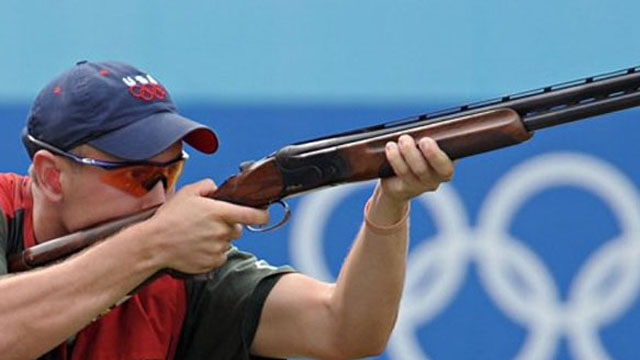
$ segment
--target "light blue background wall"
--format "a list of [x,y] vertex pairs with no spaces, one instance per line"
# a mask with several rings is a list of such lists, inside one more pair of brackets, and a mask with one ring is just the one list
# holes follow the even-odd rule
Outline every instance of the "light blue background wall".
[[[209,158],[193,153],[183,182],[211,177],[220,182],[235,172],[238,162],[258,157],[289,143],[469,101],[481,100],[640,64],[640,3],[632,1],[306,1],[113,1],[107,2],[6,0],[0,4],[0,147],[3,154],[0,171],[24,172],[29,164],[17,138],[32,99],[49,78],[81,59],[120,59],[146,69],[169,88],[185,114],[215,127],[223,141],[218,155]],[[524,359],[635,359],[638,352],[640,261],[638,240],[640,165],[638,109],[539,132],[529,144],[460,161],[454,181],[436,195],[414,202],[412,245],[406,299],[394,338],[382,359],[510,359],[519,355]],[[370,190],[371,184],[338,192],[324,192],[292,200],[294,215],[291,225],[269,235],[249,235],[238,243],[274,263],[292,263],[304,272],[329,280],[336,275],[361,218],[361,208]],[[510,195],[523,202],[518,209],[491,208],[499,194],[499,184],[521,185],[532,176],[542,176],[540,188],[530,197],[525,196],[526,186]],[[494,232],[485,233],[487,220],[499,218],[511,214],[507,228],[512,240],[492,254],[492,241],[502,237]],[[324,199],[336,200],[337,208],[317,204]],[[492,277],[491,264],[497,265],[503,277]],[[319,246],[310,261],[304,254],[313,246]],[[528,173],[527,164],[535,164],[535,170]],[[312,217],[319,228],[305,222]],[[326,210],[326,220],[317,215]]]
[[8,0],[0,4],[0,48],[2,52],[0,79],[0,98],[27,100],[49,77],[79,59],[125,59],[158,74],[179,97],[242,101],[372,101],[426,101],[493,94],[523,90],[550,82],[626,67],[637,62],[640,45],[636,38],[640,27],[636,17],[640,4],[633,1],[428,1],[418,0],[396,1],[279,0],[273,1],[110,1],[105,3],[65,0],[55,2]]

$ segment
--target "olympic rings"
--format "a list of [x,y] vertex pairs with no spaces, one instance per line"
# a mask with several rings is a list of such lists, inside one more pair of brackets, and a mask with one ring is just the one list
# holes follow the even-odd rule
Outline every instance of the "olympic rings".
[[[527,330],[527,335],[515,359],[552,359],[560,338],[566,338],[572,355],[581,359],[607,359],[612,358],[598,336],[602,328],[629,311],[640,293],[640,196],[634,184],[614,167],[595,157],[574,153],[553,153],[536,157],[519,165],[503,176],[486,198],[479,212],[477,225],[471,225],[463,202],[450,184],[445,184],[438,192],[416,199],[432,216],[438,234],[415,246],[408,258],[406,286],[398,321],[389,345],[389,358],[394,359],[429,359],[416,336],[417,330],[443,311],[455,298],[466,277],[469,263],[477,266],[481,284],[498,310]],[[539,192],[557,186],[571,186],[593,193],[607,205],[621,226],[621,235],[605,241],[584,263],[574,277],[566,301],[559,295],[556,282],[546,265],[527,245],[509,234],[508,229],[519,209]],[[309,195],[300,204],[292,226],[290,247],[294,266],[304,272],[326,281],[334,280],[327,262],[322,256],[324,226],[350,192],[368,185],[359,184],[334,188]],[[602,286],[614,274],[615,279],[609,287]],[[522,284],[513,281],[509,274],[516,274]]]
[[129,93],[134,97],[149,102],[153,101],[155,99],[164,100],[166,96],[166,89],[162,85],[158,84],[146,83],[148,84],[137,84],[129,86]]

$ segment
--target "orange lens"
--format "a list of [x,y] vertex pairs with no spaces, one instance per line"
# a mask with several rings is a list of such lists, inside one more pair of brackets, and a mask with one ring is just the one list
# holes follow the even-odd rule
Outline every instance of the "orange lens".
[[129,166],[117,169],[109,170],[100,178],[102,182],[138,197],[143,196],[153,189],[158,182],[163,182],[166,193],[167,192],[173,191],[178,179],[182,173],[185,160],[181,160],[166,166],[141,165],[135,166]]

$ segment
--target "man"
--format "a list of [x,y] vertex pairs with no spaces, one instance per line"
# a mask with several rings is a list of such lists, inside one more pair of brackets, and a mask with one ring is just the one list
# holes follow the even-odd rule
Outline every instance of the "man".
[[[245,359],[299,357],[326,358],[354,358],[381,353],[385,346],[396,319],[403,283],[407,245],[409,200],[451,178],[454,166],[433,140],[424,138],[417,143],[408,135],[386,145],[386,155],[398,177],[382,180],[366,205],[363,225],[335,284],[327,284],[294,272],[288,267],[274,268],[229,245],[240,236],[243,224],[265,224],[269,217],[264,210],[245,207],[206,198],[217,187],[208,179],[173,191],[186,159],[182,142],[208,154],[214,152],[219,144],[213,131],[178,114],[166,90],[152,76],[128,65],[115,62],[92,63],[81,62],[46,85],[33,104],[22,137],[33,163],[28,178],[12,174],[0,174],[0,259],[32,246],[107,220],[134,213],[154,205],[163,204],[152,218],[130,227],[71,258],[48,267],[0,278],[0,353],[3,359]],[[133,289],[160,270],[168,268],[191,274],[213,272],[210,280],[180,280],[165,275],[148,284],[133,297],[107,312]],[[6,272],[6,264],[0,260],[0,272]]]

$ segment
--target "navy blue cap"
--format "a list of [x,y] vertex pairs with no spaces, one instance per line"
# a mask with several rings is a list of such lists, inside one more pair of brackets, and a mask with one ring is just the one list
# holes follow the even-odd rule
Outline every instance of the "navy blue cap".
[[[148,159],[162,152],[178,141],[183,140],[198,150],[207,153],[212,153],[218,148],[218,140],[212,129],[180,115],[167,90],[152,76],[129,65],[117,62],[94,62],[80,61],[72,68],[58,76],[41,91],[33,104],[27,119],[27,124],[23,132],[51,145],[67,151],[83,144],[87,144],[107,153],[123,159],[132,161]],[[36,149],[27,146],[27,150],[32,158]]]

